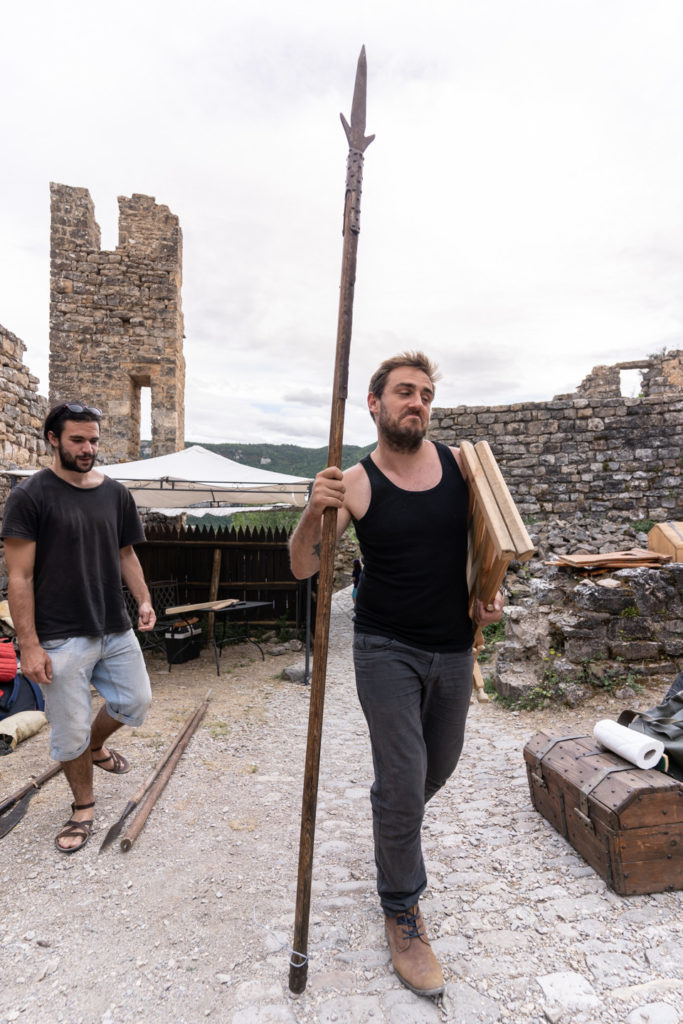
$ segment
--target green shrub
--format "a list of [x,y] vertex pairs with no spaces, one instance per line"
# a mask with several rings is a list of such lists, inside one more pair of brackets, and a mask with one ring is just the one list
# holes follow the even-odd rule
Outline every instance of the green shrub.
[[479,662],[484,664],[491,660],[493,653],[493,648],[496,643],[505,639],[505,619],[504,615],[497,623],[493,623],[483,628],[482,632],[484,637],[485,647],[480,653],[478,657]]

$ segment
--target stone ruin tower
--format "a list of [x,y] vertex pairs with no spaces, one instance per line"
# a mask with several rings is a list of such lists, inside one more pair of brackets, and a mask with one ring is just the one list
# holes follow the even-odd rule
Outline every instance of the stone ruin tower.
[[79,398],[102,409],[104,416],[101,456],[106,463],[139,459],[141,387],[151,388],[152,456],[166,454],[183,449],[185,363],[183,353],[183,319],[181,301],[182,265],[182,235],[177,216],[148,196],[119,197],[119,243],[114,252],[100,250],[100,229],[94,217],[94,204],[87,189],[51,183],[51,249],[49,403]]

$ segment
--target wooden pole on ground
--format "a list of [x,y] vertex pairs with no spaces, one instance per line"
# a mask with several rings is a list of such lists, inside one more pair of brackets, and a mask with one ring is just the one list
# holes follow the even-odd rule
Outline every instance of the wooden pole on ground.
[[172,752],[157,768],[156,778],[148,788],[143,800],[138,806],[137,814],[121,840],[120,847],[122,851],[127,852],[132,846],[142,829],[152,809],[171,776],[176,766],[208,708],[210,697],[212,690],[209,690],[204,701],[197,709],[189,722],[184,726],[174,747]]
[[[328,508],[324,511],[317,604],[306,758],[303,790],[297,891],[293,948],[290,961],[289,988],[295,995],[303,992],[306,986],[308,965],[308,937],[314,840],[324,700],[336,539],[337,508]],[[350,124],[341,116],[349,147],[343,228],[343,253],[328,460],[328,466],[341,466],[345,400],[347,389],[358,237],[360,229],[360,205],[364,152],[375,136],[365,137],[367,71],[365,51],[363,46],[357,65]]]
[[[196,726],[195,720],[204,707],[203,703],[191,712],[182,728],[164,751],[150,774],[140,786],[126,806],[119,819],[111,826],[100,847],[99,853],[106,849],[121,833],[125,820],[139,805],[144,796],[154,784],[165,766],[182,742],[188,732],[192,732]],[[205,704],[208,700],[211,691],[209,691],[205,699]]]

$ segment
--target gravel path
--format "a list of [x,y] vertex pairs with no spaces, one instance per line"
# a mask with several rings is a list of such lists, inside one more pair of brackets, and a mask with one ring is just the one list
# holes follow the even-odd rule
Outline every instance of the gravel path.
[[[615,717],[619,709],[605,696],[579,711],[511,714],[493,704],[472,706],[464,755],[454,778],[429,806],[423,832],[430,885],[420,904],[448,985],[443,1008],[402,988],[391,971],[374,884],[368,788],[372,777],[368,740],[352,682],[350,591],[335,594],[329,656],[306,993],[294,999],[288,993],[288,960],[293,928],[301,795],[309,688],[282,680],[283,658],[261,658],[251,645],[225,650],[219,679],[208,654],[168,673],[161,658],[149,661],[155,698],[148,722],[116,743],[134,765],[125,779],[97,772],[97,830],[89,845],[72,858],[57,854],[52,839],[68,815],[68,789],[60,775],[33,798],[23,822],[1,842],[3,911],[0,921],[0,1023],[19,1021],[35,1024],[198,1024],[204,1020],[247,1024],[351,1024],[455,1022],[459,1024],[570,1022],[577,1024],[674,1024],[683,1020],[683,892],[627,898],[616,896],[531,807],[521,750],[537,728],[586,732],[599,717]],[[116,844],[98,857],[99,843],[171,738],[212,686],[210,709],[135,845],[126,854]],[[0,793],[6,795],[49,765],[45,730],[0,761]],[[639,699],[643,708],[656,701],[656,692]]]

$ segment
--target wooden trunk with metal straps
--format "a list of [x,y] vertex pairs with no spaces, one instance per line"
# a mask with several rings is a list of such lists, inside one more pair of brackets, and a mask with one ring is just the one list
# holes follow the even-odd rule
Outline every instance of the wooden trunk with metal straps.
[[604,750],[589,736],[556,736],[542,730],[531,738],[523,750],[533,805],[598,873],[614,891],[621,895],[643,894],[683,889],[683,785],[668,775],[654,769],[641,770],[613,753]]

